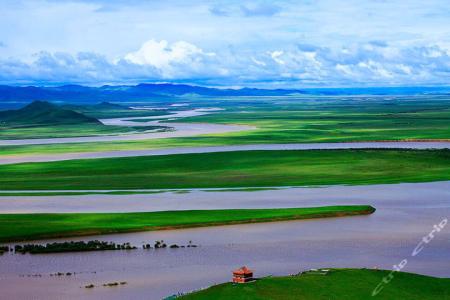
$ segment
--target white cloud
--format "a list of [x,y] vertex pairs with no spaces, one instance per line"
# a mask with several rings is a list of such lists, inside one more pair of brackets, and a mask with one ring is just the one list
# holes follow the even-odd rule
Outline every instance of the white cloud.
[[285,63],[281,58],[280,60],[280,56],[282,56],[284,52],[280,50],[275,50],[277,51],[269,52],[269,53],[272,59],[276,62],[281,65],[284,65]]
[[285,82],[287,86],[309,84],[335,85],[434,84],[450,84],[450,46],[448,0],[391,0],[387,1],[333,0],[312,1],[272,0],[196,0],[186,1],[178,0],[156,1],[134,0],[129,1],[109,0],[2,0],[1,5],[0,32],[0,83],[28,82],[81,82],[92,83],[108,81],[139,81],[165,79],[216,85],[247,85]]
[[139,65],[146,65],[155,67],[157,69],[161,70],[163,76],[172,76],[175,71],[174,66],[178,64],[188,65],[189,63],[191,66],[202,61],[202,57],[208,56],[210,57],[216,55],[213,53],[206,53],[200,48],[195,45],[184,41],[180,41],[170,44],[165,40],[157,41],[151,39],[143,44],[139,50],[127,54],[123,57],[128,62]]
[[372,74],[380,76],[380,77],[391,78],[393,77],[393,74],[388,70],[384,67],[382,63],[373,61],[374,60],[367,60],[369,61],[365,61],[358,63],[358,66],[362,68],[367,68]]
[[253,57],[251,57],[251,59],[255,64],[259,66],[263,66],[263,67],[267,65],[266,63]]
[[399,64],[398,66],[397,64],[397,68],[404,73],[408,75],[411,75],[412,73],[412,68],[403,64]]
[[[81,52],[73,54],[65,52],[40,52],[34,55],[30,61],[15,59],[0,59],[0,84],[20,83],[25,84],[42,83],[47,84],[70,83],[92,84],[107,83],[135,83],[153,81],[189,82],[206,85],[247,86],[256,86],[269,87],[268,82],[277,87],[376,85],[377,86],[411,84],[422,85],[449,84],[450,66],[450,56],[447,50],[437,45],[423,46],[400,46],[386,45],[369,47],[365,44],[350,44],[343,48],[314,45],[303,46],[291,45],[264,50],[254,49],[224,48],[214,54],[190,42],[182,41],[171,43],[164,40],[158,41],[154,39],[146,42],[138,49],[113,60],[104,55],[93,52]],[[393,56],[383,54],[380,50],[393,52]]]
[[340,71],[341,72],[345,75],[347,76],[351,76],[354,75],[354,72],[353,72],[351,67],[348,65],[343,65],[338,63],[336,66],[336,70]]

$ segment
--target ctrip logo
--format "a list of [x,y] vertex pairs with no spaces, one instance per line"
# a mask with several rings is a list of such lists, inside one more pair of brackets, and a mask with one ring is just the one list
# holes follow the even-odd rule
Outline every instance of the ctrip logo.
[[[425,247],[429,243],[434,239],[436,233],[440,232],[446,226],[448,222],[447,218],[445,218],[437,225],[433,225],[431,232],[424,236],[411,253],[411,257],[417,256]],[[408,261],[405,257],[398,265],[394,265],[392,270],[389,275],[385,276],[377,286],[372,292],[372,296],[376,296],[384,289],[385,285],[390,283],[394,277],[394,273],[400,271],[406,267]]]

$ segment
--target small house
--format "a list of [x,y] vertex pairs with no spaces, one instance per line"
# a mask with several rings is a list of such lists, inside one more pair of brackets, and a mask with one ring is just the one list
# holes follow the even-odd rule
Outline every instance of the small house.
[[245,266],[233,271],[233,283],[244,283],[255,280],[254,279],[253,276],[253,271],[249,269]]

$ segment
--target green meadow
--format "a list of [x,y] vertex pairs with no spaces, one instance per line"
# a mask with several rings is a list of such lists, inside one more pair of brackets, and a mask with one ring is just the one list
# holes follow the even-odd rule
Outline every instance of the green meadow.
[[14,155],[44,153],[90,152],[97,151],[154,149],[159,148],[231,145],[261,143],[294,143],[362,141],[385,140],[391,141],[406,140],[448,140],[450,136],[450,97],[443,96],[376,97],[372,96],[362,97],[305,97],[234,97],[222,99],[199,99],[191,101],[196,107],[213,106],[225,109],[208,115],[180,119],[175,122],[200,122],[257,126],[257,129],[239,132],[178,138],[107,142],[42,145],[4,146],[0,147],[0,155]]
[[241,209],[219,210],[196,210],[130,213],[78,213],[56,214],[0,214],[0,242],[78,236],[115,233],[170,229],[248,223],[294,220],[330,217],[338,217],[370,214],[375,211],[374,207],[363,205],[353,205],[351,206],[331,206],[304,208],[267,209]]
[[183,119],[183,122],[199,122],[229,124],[242,124],[256,126],[259,130],[228,134],[224,143],[229,144],[251,143],[281,143],[328,142],[399,140],[448,139],[450,135],[450,97],[436,97],[430,96],[424,97],[413,96],[388,99],[384,97],[362,97],[282,98],[271,98],[267,101],[260,101],[240,103],[232,107],[227,106],[226,110],[222,112]]
[[388,276],[391,271],[381,270],[357,269],[331,269],[327,275],[321,275],[313,272],[295,276],[277,277],[268,277],[259,279],[255,282],[244,284],[237,284],[226,283],[218,285],[180,297],[180,299],[198,300],[209,299],[261,300],[265,299],[278,300],[300,299],[305,300],[335,300],[342,299],[351,300],[374,299],[399,300],[419,300],[450,299],[450,278],[438,278],[409,273],[399,272],[393,273],[394,277],[388,284],[384,284],[382,290],[374,298],[371,293],[380,283],[383,278]]
[[245,151],[134,157],[75,160],[51,162],[0,165],[0,189],[5,191],[12,190],[52,190],[103,189],[107,190],[128,189],[222,188],[245,187],[306,186],[345,184],[353,185],[410,182],[424,182],[446,180],[450,180],[450,150],[319,150],[297,151],[290,150],[270,151]]
[[99,191],[53,191],[48,192],[46,191],[38,192],[40,191],[32,192],[23,191],[13,192],[6,192],[0,191],[0,197],[23,196],[38,196],[42,197],[47,196],[72,196],[95,195],[122,195],[145,194],[153,194],[162,193],[167,191],[176,192],[181,192],[185,190],[141,190],[137,191],[129,190],[122,191],[109,191],[105,192]]
[[82,136],[111,135],[139,132],[156,129],[164,129],[164,127],[154,126],[138,126],[134,127],[114,126],[108,126],[101,123],[97,118],[103,117],[110,117],[122,115],[127,116],[158,115],[164,113],[160,111],[156,112],[133,110],[126,107],[104,102],[96,105],[84,106],[60,106],[44,101],[35,101],[17,110],[0,111],[0,139],[22,139],[45,138],[77,137]]
[[6,140],[11,139],[23,139],[46,138],[56,138],[75,137],[88,136],[111,135],[126,134],[144,132],[150,130],[161,129],[162,131],[166,127],[158,126],[139,126],[133,127],[113,126],[109,126],[101,124],[69,124],[71,125],[43,126],[28,126],[9,128],[0,128],[0,139]]

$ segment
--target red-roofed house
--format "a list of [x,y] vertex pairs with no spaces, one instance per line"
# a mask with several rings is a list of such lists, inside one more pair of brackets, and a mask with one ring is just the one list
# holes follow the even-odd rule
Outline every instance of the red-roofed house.
[[249,269],[245,266],[233,271],[233,280],[231,280],[235,283],[245,283],[254,280],[253,277],[253,271]]

